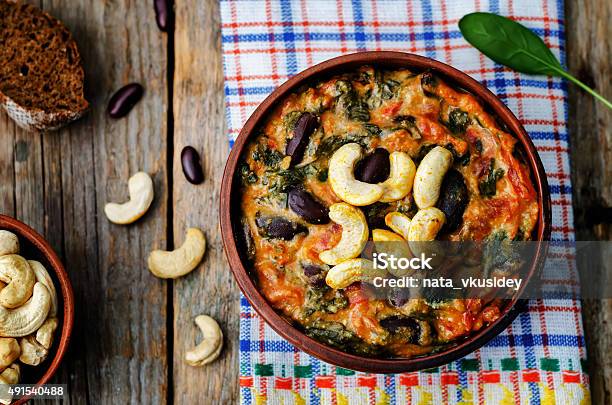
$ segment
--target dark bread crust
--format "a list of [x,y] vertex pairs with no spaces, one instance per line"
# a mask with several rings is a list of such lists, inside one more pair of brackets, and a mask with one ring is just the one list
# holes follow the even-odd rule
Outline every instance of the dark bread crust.
[[0,0],[0,102],[6,105],[10,100],[30,114],[47,114],[47,120],[50,127],[57,127],[67,123],[75,117],[80,117],[89,105],[83,94],[84,84],[84,74],[78,49],[70,32],[60,21],[32,5],[16,3]]

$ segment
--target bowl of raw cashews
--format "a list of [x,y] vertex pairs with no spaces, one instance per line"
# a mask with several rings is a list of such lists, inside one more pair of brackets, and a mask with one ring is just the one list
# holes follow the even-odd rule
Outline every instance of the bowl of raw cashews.
[[71,284],[61,261],[48,242],[31,227],[18,220],[4,215],[0,215],[0,404],[21,404],[27,402],[30,397],[25,390],[8,389],[16,384],[40,387],[47,384],[58,368],[66,352],[73,326],[74,316],[74,302]]

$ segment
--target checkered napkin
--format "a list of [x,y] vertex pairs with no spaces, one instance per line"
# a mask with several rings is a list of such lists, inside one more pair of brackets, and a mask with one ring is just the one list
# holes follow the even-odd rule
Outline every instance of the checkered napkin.
[[[563,63],[565,58],[563,2],[559,0],[487,0],[461,1],[427,0],[389,1],[257,0],[253,1],[221,1],[222,44],[225,73],[225,91],[230,142],[235,138],[252,111],[274,89],[293,75],[317,63],[339,55],[368,50],[395,50],[415,53],[442,61],[458,68],[480,81],[500,97],[520,119],[536,145],[548,175],[553,208],[552,239],[557,240],[574,240],[568,153],[566,84],[559,79],[519,74],[495,64],[467,43],[458,29],[457,23],[462,16],[473,11],[488,11],[511,17],[524,24],[545,40]],[[526,312],[520,314],[512,325],[482,348],[455,362],[423,372],[390,375],[359,373],[329,365],[298,350],[270,329],[243,297],[241,301],[240,346],[240,390],[242,403],[379,404],[411,403],[572,404],[589,402],[588,379],[582,366],[586,356],[579,301],[570,299],[544,299],[530,301]],[[572,260],[558,263],[565,273],[575,271]]]

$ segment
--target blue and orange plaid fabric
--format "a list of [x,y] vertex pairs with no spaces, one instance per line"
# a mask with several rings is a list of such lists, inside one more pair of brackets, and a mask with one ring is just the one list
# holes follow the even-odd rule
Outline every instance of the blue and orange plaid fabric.
[[[510,17],[529,27],[546,42],[564,64],[565,58],[563,1],[553,0],[435,0],[409,1],[342,0],[334,1],[312,0],[245,0],[241,1],[221,1],[221,20],[227,121],[231,143],[256,106],[274,89],[293,75],[319,62],[339,55],[368,50],[394,50],[416,53],[453,65],[477,79],[500,97],[519,118],[533,139],[547,172],[553,207],[553,241],[574,240],[568,148],[566,83],[556,78],[522,75],[494,63],[464,41],[457,24],[462,15],[475,11],[489,11]],[[589,403],[588,378],[583,368],[586,355],[579,301],[571,299],[534,299],[512,325],[482,348],[458,361],[424,372],[387,375],[360,373],[332,366],[299,351],[271,330],[243,297],[241,301],[240,345],[241,403],[354,404],[477,404],[568,404]],[[573,260],[559,262],[566,272],[575,272]]]

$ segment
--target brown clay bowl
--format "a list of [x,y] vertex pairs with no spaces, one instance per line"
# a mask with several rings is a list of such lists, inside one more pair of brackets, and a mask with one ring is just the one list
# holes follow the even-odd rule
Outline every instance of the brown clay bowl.
[[[417,358],[368,358],[337,350],[307,336],[275,311],[261,294],[251,277],[240,248],[235,239],[234,223],[240,218],[239,205],[239,183],[237,169],[242,152],[259,127],[278,103],[305,83],[353,70],[360,66],[367,65],[389,68],[406,68],[416,71],[431,70],[446,81],[475,95],[522,144],[532,175],[532,180],[538,195],[539,213],[538,223],[533,232],[533,240],[542,241],[550,239],[551,223],[551,204],[546,175],[534,145],[520,122],[506,106],[490,91],[468,75],[446,64],[418,55],[396,52],[363,52],[334,58],[307,69],[288,80],[265,99],[250,117],[242,129],[232,149],[226,165],[221,188],[220,215],[222,238],[231,269],[241,290],[257,312],[275,331],[301,350],[329,363],[353,370],[382,373],[415,371],[439,366],[460,358],[477,349],[497,335],[511,323],[521,310],[520,292],[502,308],[500,318],[480,331],[444,350]],[[546,251],[545,244],[540,244],[528,271],[528,278],[523,287],[540,271]]]
[[[74,301],[71,283],[62,263],[57,255],[46,240],[32,228],[20,221],[4,215],[0,215],[0,229],[10,231],[18,236],[20,244],[20,254],[29,260],[38,260],[45,266],[53,280],[58,294],[58,315],[61,325],[56,332],[54,343],[46,360],[37,367],[23,366],[21,376],[20,384],[35,384],[39,386],[48,383],[51,378],[57,370],[66,352],[73,326],[74,318]],[[12,404],[22,404],[28,401],[29,397],[24,397],[17,400]]]

